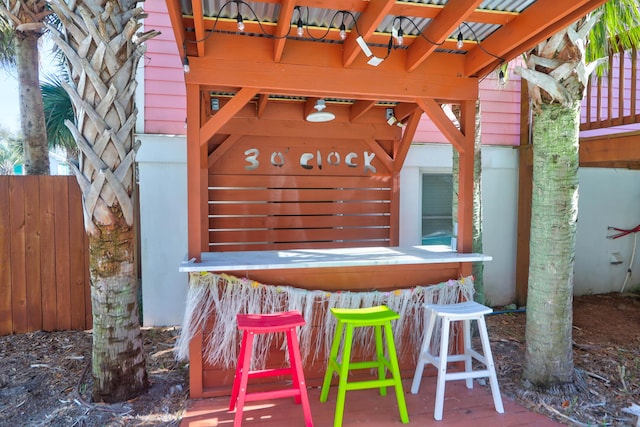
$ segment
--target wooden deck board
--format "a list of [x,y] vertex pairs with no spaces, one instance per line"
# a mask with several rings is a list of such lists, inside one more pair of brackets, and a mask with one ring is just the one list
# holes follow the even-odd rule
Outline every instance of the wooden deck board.
[[[531,411],[519,405],[513,399],[502,395],[505,414],[500,414],[495,411],[490,389],[476,384],[472,390],[466,389],[463,381],[448,382],[446,386],[443,421],[433,420],[435,388],[435,378],[423,378],[419,394],[414,395],[410,393],[410,380],[404,380],[403,385],[410,421],[408,425],[460,427],[472,425],[476,427],[513,427],[518,426],[551,427],[564,425],[542,415]],[[347,391],[343,426],[383,427],[404,425],[400,422],[394,391],[388,388],[387,396],[381,397],[376,390]],[[279,427],[287,425],[292,427],[305,425],[301,406],[294,404],[292,399],[275,400],[252,402],[245,406],[243,426]],[[180,427],[203,427],[233,425],[234,412],[228,412],[229,396],[192,401],[183,418]],[[336,394],[336,388],[332,386],[327,403],[319,403],[320,388],[309,389],[309,396],[314,425],[320,427],[333,426]]]

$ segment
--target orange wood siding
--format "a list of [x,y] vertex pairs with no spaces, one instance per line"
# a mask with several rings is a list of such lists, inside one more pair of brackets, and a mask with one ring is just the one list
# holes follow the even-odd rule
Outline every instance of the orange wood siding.
[[241,138],[225,151],[210,169],[208,199],[210,251],[318,248],[370,246],[391,246],[391,230],[392,174],[372,152],[369,145],[360,141],[344,140],[338,142],[309,138],[275,138],[254,136]]
[[88,241],[84,229],[80,191],[74,176],[0,176],[0,205],[3,213],[0,217],[0,334],[22,333],[42,330],[91,329],[91,309],[89,295],[88,264]]

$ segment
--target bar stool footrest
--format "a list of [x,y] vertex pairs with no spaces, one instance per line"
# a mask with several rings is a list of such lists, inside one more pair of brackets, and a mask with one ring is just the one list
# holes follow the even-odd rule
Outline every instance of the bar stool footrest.
[[247,393],[244,400],[247,401],[268,400],[292,397],[296,397],[301,395],[300,389],[281,389],[279,390],[274,390],[261,392],[257,392]]
[[396,380],[392,378],[391,379],[377,380],[370,380],[356,381],[348,382],[345,387],[345,390],[358,390],[396,386]]

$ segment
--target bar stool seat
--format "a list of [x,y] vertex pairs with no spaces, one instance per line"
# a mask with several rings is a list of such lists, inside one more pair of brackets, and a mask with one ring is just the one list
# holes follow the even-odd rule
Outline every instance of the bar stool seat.
[[[236,410],[234,421],[234,427],[241,427],[245,402],[290,397],[294,397],[295,402],[303,405],[302,406],[306,427],[313,427],[313,425],[301,360],[296,328],[305,324],[305,320],[297,310],[279,313],[267,314],[237,314],[238,328],[243,331],[241,347],[233,384],[229,409],[231,411]],[[290,366],[285,368],[269,369],[250,371],[254,336],[258,334],[285,332]],[[247,388],[249,378],[259,378],[282,375],[292,375],[292,388],[248,393]]]
[[[473,301],[468,301],[463,303],[451,304],[424,304],[426,325],[425,332],[410,392],[414,395],[418,392],[425,364],[433,364],[438,371],[435,404],[434,419],[441,420],[443,412],[445,381],[465,379],[467,388],[473,388],[473,378],[489,377],[495,409],[499,414],[504,412],[502,401],[493,360],[484,315],[493,312],[491,308]],[[448,355],[450,330],[452,322],[463,321],[464,347],[462,354]],[[483,355],[472,348],[470,324],[473,320],[477,321],[478,329],[482,345]],[[437,318],[441,320],[440,350],[438,356],[431,353],[431,343]],[[447,363],[456,361],[465,361],[465,368],[463,372],[447,373]],[[486,368],[481,370],[472,370],[472,358],[484,364]]]
[[[343,418],[346,391],[379,388],[381,396],[386,396],[386,386],[394,386],[401,420],[404,424],[409,422],[403,391],[391,325],[391,321],[400,317],[397,313],[384,306],[378,306],[369,308],[351,309],[331,309],[332,314],[336,317],[337,323],[320,397],[321,402],[327,401],[331,380],[335,372],[339,377],[338,391],[334,421],[334,427],[341,427]],[[375,327],[376,359],[371,361],[350,362],[353,334],[356,327]],[[348,381],[349,371],[359,369],[370,369],[377,368],[378,374],[377,379],[372,380]],[[382,332],[383,327],[387,350],[386,358],[383,345]],[[341,362],[338,355],[341,342],[343,346]],[[387,368],[391,373],[391,378],[386,378]]]

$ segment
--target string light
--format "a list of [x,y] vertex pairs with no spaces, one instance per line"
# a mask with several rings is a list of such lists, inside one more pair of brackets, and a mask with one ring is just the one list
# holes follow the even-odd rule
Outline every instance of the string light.
[[245,26],[243,20],[242,15],[238,14],[236,19],[237,21],[237,27],[238,31],[243,32],[245,28]]
[[[341,23],[339,27],[339,36],[341,40],[345,40],[347,36],[345,17],[350,16],[353,22],[353,27],[351,31],[355,30],[358,42],[367,57],[374,57],[368,63],[373,66],[377,65],[389,56],[392,48],[404,46],[404,31],[402,27],[402,21],[406,19],[415,30],[413,34],[424,39],[429,43],[435,46],[443,46],[445,42],[437,42],[430,39],[424,34],[411,17],[403,16],[396,16],[393,21],[400,20],[398,31],[392,23],[392,32],[387,48],[387,54],[383,59],[373,56],[365,40],[359,30],[356,17],[350,12],[346,10],[336,10],[324,33],[320,36],[314,36],[307,27],[307,35],[311,40],[324,41],[329,35],[334,20],[341,14]],[[206,40],[215,33],[219,18],[224,17],[221,12],[229,5],[235,3],[237,7],[236,19],[238,32],[244,32],[245,28],[243,17],[240,11],[240,5],[244,4],[250,10],[262,33],[266,37],[280,39],[290,38],[293,22],[289,22],[289,31],[282,36],[275,36],[267,31],[250,4],[242,0],[230,0],[223,4],[215,18],[213,26],[205,37],[199,40],[187,40],[188,43],[198,43]],[[302,16],[302,7],[296,5],[294,9],[298,11],[298,18],[296,22],[296,31],[297,37],[304,37],[305,21]],[[504,62],[503,58],[484,49],[473,29],[467,22],[461,22],[460,26],[465,25],[472,33],[477,43],[478,48],[489,55]],[[460,50],[464,45],[464,38],[460,27],[457,37],[457,46]],[[185,55],[182,62],[186,73],[189,69],[188,59]],[[507,81],[502,71],[502,80]],[[392,45],[395,37],[397,45]],[[307,19],[309,14],[307,7]]]
[[501,85],[505,85],[506,83],[505,74],[503,70],[501,68],[498,75],[499,84]]
[[399,20],[399,28],[397,34],[397,42],[398,46],[402,46],[404,42],[404,38],[403,37],[404,33],[402,27],[402,23],[403,17],[400,17]]
[[304,32],[302,21],[302,20],[299,16],[297,24],[297,35],[298,37],[302,37]]
[[346,27],[344,21],[345,14],[343,12],[342,17],[342,21],[339,28],[339,33],[341,40],[345,40],[347,36],[346,31]]
[[184,73],[189,73],[190,71],[189,60],[187,54],[186,43],[187,42],[183,43],[183,54],[184,52],[183,61],[183,67]]
[[187,56],[186,57],[186,53],[185,56],[183,58],[183,67],[184,73],[189,73],[190,71],[189,60]]

